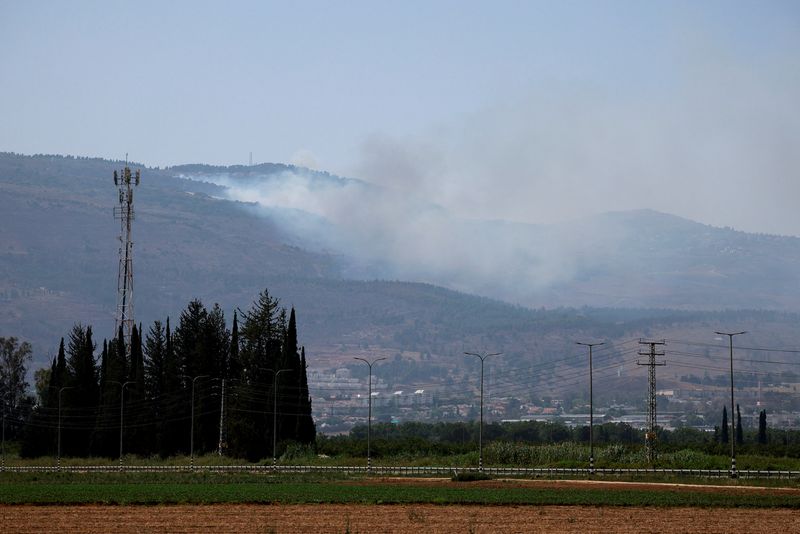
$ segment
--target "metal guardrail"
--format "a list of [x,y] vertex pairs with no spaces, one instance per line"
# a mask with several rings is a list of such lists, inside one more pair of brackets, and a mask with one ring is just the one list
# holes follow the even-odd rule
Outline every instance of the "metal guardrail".
[[[273,465],[197,465],[193,466],[135,465],[124,466],[114,465],[97,465],[91,466],[6,466],[0,471],[9,472],[203,472],[217,473],[236,472],[271,473],[330,473],[408,476],[427,476],[440,475],[451,476],[456,473],[481,472],[477,467],[415,466],[373,466],[369,469],[365,466]],[[521,477],[553,477],[576,476],[610,477],[624,475],[631,476],[666,475],[712,478],[731,478],[731,470],[723,469],[642,468],[567,468],[487,467],[483,467],[483,473],[492,476]],[[736,474],[738,478],[774,478],[785,479],[800,478],[800,470],[737,470]]]

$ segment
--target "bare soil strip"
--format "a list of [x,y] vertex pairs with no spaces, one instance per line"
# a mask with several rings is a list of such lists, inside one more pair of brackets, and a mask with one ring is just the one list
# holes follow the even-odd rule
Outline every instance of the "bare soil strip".
[[[686,492],[702,492],[728,494],[744,493],[749,494],[756,493],[765,494],[796,495],[800,498],[800,487],[779,487],[736,485],[716,485],[652,482],[638,482],[595,480],[493,479],[491,480],[459,483],[471,487],[498,488],[585,489],[601,490],[606,489],[617,491],[622,490]],[[353,481],[353,485],[391,485],[436,487],[441,486],[453,487],[454,483],[448,478],[379,477]]]
[[576,533],[711,533],[800,532],[800,513],[790,510],[612,507],[562,506],[440,506],[427,505],[269,505],[81,506],[0,506],[0,531],[20,534],[49,532],[98,534],[161,533],[271,533],[282,534],[305,533],[495,533],[538,533],[543,532]]

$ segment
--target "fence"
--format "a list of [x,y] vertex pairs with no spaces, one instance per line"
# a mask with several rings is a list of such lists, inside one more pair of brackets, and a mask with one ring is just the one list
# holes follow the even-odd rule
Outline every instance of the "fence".
[[[478,468],[434,466],[373,466],[369,469],[365,466],[265,465],[171,466],[147,465],[124,466],[105,465],[101,466],[8,466],[1,469],[6,472],[197,472],[221,473],[231,472],[272,473],[321,473],[366,474],[389,476],[451,476],[458,473],[469,472],[480,472]],[[725,469],[633,468],[548,468],[496,467],[484,467],[482,472],[489,476],[500,477],[550,477],[587,476],[602,477],[667,475],[691,477],[720,478],[729,478],[732,472]],[[770,478],[787,479],[800,478],[800,470],[737,470],[738,478]]]

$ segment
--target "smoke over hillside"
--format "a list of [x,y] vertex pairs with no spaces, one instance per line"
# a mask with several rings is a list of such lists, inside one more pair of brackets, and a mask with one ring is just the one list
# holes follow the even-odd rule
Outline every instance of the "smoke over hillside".
[[213,193],[227,199],[248,203],[243,206],[279,224],[297,246],[330,252],[340,258],[345,276],[364,279],[378,278],[422,281],[531,306],[545,305],[660,306],[699,309],[714,309],[745,306],[738,290],[744,283],[760,296],[748,301],[749,306],[784,309],[800,304],[797,291],[786,292],[785,287],[799,287],[797,276],[768,261],[769,253],[759,253],[778,246],[781,256],[800,259],[800,239],[753,235],[704,225],[681,218],[647,210],[603,214],[558,224],[534,225],[505,221],[462,218],[420,197],[393,189],[290,166],[271,172],[238,167],[197,174],[181,173],[184,177],[218,185]]

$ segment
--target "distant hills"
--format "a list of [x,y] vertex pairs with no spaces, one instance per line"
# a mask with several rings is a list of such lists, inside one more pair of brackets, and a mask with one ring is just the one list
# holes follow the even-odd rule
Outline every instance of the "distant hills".
[[[539,226],[500,221],[463,221],[422,200],[402,198],[366,183],[286,165],[215,167],[197,164],[161,169],[142,167],[142,182],[135,192],[134,258],[136,318],[147,326],[155,319],[178,315],[192,297],[221,305],[230,319],[235,307],[246,308],[264,286],[288,305],[297,305],[300,340],[336,365],[359,351],[425,355],[458,355],[465,347],[490,346],[504,350],[513,361],[543,361],[572,350],[575,337],[620,339],[650,334],[704,332],[725,321],[764,326],[764,342],[796,344],[797,312],[800,308],[800,238],[750,234],[708,226],[653,211],[612,213],[560,225]],[[38,363],[45,361],[74,322],[93,323],[97,337],[111,337],[114,319],[119,228],[111,213],[117,200],[111,174],[124,162],[47,155],[27,156],[0,153],[0,335],[14,335],[33,342]],[[397,219],[407,219],[394,233],[387,230]],[[761,308],[758,312],[718,311]]]
[[689,310],[754,309],[800,310],[800,237],[753,234],[709,226],[653,210],[607,213],[561,224],[534,225],[503,221],[469,220],[453,216],[444,209],[417,198],[357,181],[283,165],[270,164],[254,167],[216,167],[192,165],[173,168],[172,173],[190,178],[185,187],[205,188],[217,184],[211,195],[252,202],[254,213],[277,225],[303,249],[325,250],[339,256],[344,275],[364,279],[376,278],[421,281],[532,307],[582,306],[656,308],[673,308]]

